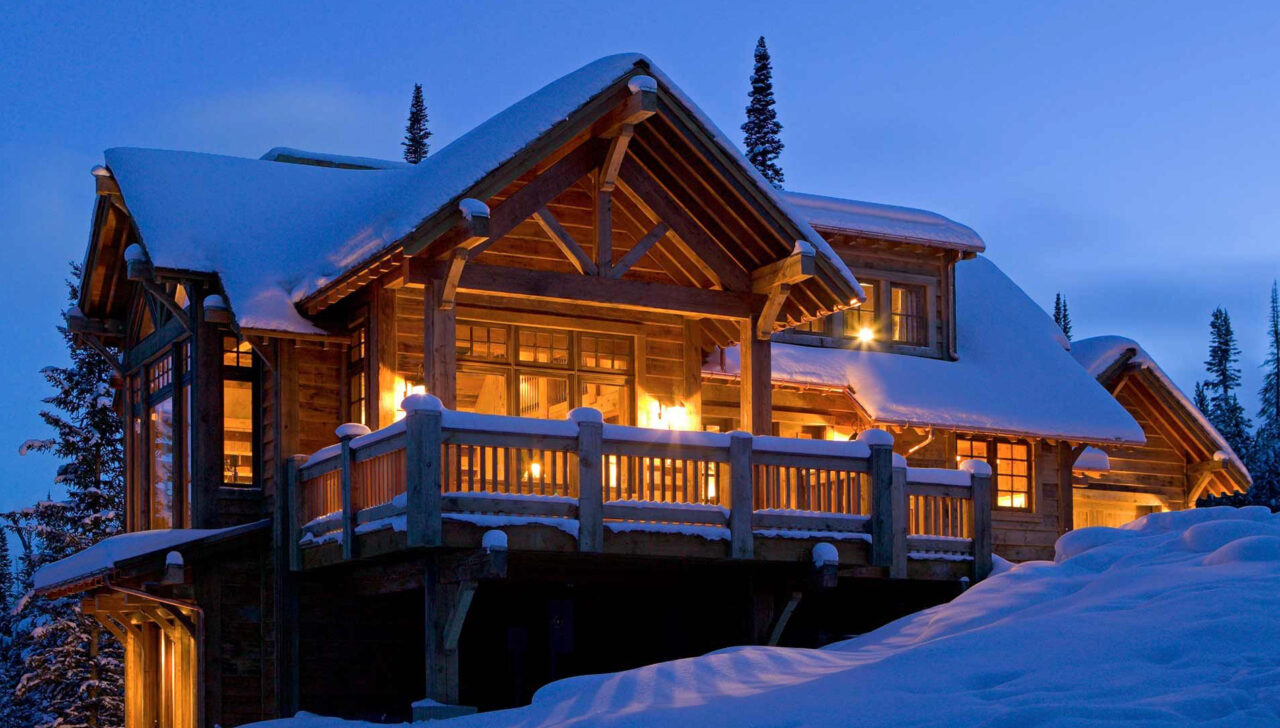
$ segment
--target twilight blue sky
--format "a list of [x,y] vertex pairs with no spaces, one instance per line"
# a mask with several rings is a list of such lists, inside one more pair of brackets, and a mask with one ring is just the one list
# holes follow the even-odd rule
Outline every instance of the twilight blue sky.
[[1059,289],[1069,297],[1078,337],[1115,332],[1138,338],[1188,392],[1200,374],[1211,308],[1226,305],[1240,334],[1249,409],[1254,409],[1268,286],[1280,273],[1280,43],[1280,9],[1271,3],[1104,2],[718,3],[650,1],[642,5],[475,2],[457,8],[425,3],[323,3],[312,7],[251,3],[10,3],[0,28],[0,206],[6,281],[0,286],[0,333],[7,344],[5,375],[0,381],[0,510],[23,505],[50,490],[55,463],[45,456],[17,457],[23,439],[46,434],[35,415],[47,391],[38,369],[65,360],[56,331],[67,261],[82,258],[94,198],[90,170],[106,147],[131,145],[195,150],[254,157],[276,145],[396,158],[411,86],[423,82],[436,149],[530,91],[600,55],[633,50],[648,54],[735,139],[741,122],[755,37],[765,33],[773,55],[788,188],[926,208],[971,225],[988,241],[989,255],[1045,307]]

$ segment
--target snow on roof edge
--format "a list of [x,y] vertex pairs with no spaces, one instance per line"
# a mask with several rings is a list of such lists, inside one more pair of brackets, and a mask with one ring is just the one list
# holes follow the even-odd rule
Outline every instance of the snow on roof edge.
[[[324,152],[314,152],[283,146],[276,146],[264,153],[259,159],[266,161],[274,161],[281,162],[280,157],[287,156],[299,159],[330,163],[334,165],[347,165],[368,167],[375,170],[398,169],[408,167],[409,163],[400,161],[369,157],[346,155]],[[294,163],[285,161],[284,163]]]
[[976,253],[985,252],[985,242],[977,232],[968,226],[931,211],[916,208],[793,191],[784,191],[782,195],[804,214],[811,225],[840,231],[867,234],[872,236]]

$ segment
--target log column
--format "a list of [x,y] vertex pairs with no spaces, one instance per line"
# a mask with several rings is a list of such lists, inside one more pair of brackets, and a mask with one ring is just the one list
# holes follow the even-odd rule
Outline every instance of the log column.
[[451,306],[446,308],[440,305],[445,282],[438,279],[427,282],[424,287],[424,331],[423,335],[424,355],[424,381],[429,393],[439,398],[444,407],[456,410],[456,309]]
[[757,338],[756,331],[762,314],[755,312],[750,319],[743,319],[740,323],[740,429],[755,435],[772,435],[771,409],[771,338]]

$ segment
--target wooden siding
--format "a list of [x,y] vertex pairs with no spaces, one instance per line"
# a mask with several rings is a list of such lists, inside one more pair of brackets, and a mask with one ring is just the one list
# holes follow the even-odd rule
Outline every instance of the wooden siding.
[[313,452],[335,441],[334,429],[343,422],[343,358],[346,347],[338,345],[304,341],[296,343],[298,406],[297,418],[298,446],[301,452]]

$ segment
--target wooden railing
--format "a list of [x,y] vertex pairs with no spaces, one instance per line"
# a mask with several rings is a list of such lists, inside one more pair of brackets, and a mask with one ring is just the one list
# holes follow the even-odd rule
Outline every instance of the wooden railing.
[[435,397],[420,395],[405,400],[406,418],[375,433],[355,424],[339,428],[340,443],[292,461],[289,482],[295,569],[301,566],[300,542],[303,537],[340,539],[344,558],[355,557],[357,529],[379,519],[402,518],[409,546],[440,545],[445,514],[454,512],[575,520],[579,551],[602,551],[605,530],[623,524],[684,524],[725,529],[731,558],[753,558],[755,537],[803,531],[818,537],[825,533],[871,540],[871,562],[905,578],[909,557],[972,558],[978,579],[990,570],[990,475],[985,463],[967,462],[961,471],[908,469],[892,451],[892,436],[880,430],[867,431],[855,441],[802,440],[735,433],[681,432],[604,424],[599,411],[583,408],[561,421],[455,412],[443,408]]

